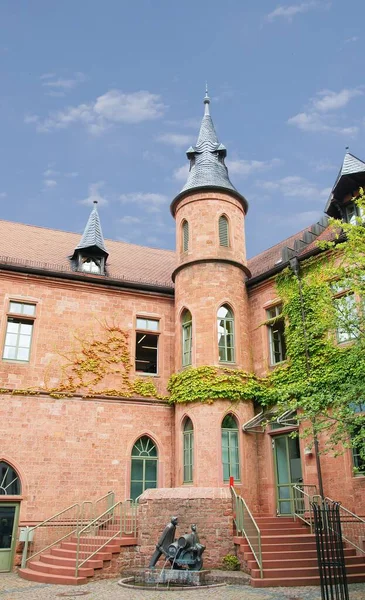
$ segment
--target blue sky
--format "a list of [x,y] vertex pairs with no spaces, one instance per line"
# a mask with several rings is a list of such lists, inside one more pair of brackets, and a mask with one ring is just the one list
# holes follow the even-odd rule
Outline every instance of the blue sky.
[[365,160],[364,135],[364,53],[360,27],[365,18],[364,0],[311,0],[280,2],[269,0],[185,0],[181,2],[166,0],[31,0],[2,0],[0,7],[0,126],[0,218],[83,233],[93,199],[98,199],[104,237],[157,247],[175,248],[174,224],[168,205],[183,186],[187,171],[186,148],[196,140],[203,111],[204,82],[208,80],[212,115],[220,141],[228,148],[227,162],[232,182],[250,203],[246,227],[248,255],[252,256],[317,220],[323,209],[348,145],[354,154]]

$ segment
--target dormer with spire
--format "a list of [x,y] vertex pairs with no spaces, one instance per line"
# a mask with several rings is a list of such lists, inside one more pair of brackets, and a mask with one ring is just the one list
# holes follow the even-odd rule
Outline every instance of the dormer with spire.
[[225,164],[225,160],[227,153],[226,147],[219,142],[210,113],[210,100],[207,87],[204,99],[204,113],[197,141],[195,146],[190,146],[186,153],[187,157],[190,162],[190,167],[188,177],[186,182],[180,193],[176,196],[171,205],[171,212],[174,214],[177,202],[190,191],[197,190],[211,189],[228,190],[236,196],[241,202],[246,213],[247,212],[248,204],[246,200],[236,189],[230,181],[227,167]]
[[360,187],[365,187],[365,162],[350,153],[348,148],[346,148],[346,153],[340,170],[337,177],[326,206],[325,211],[329,216],[342,219],[350,223],[358,214],[358,207],[353,203],[353,198],[357,196]]
[[92,202],[94,205],[90,215],[80,242],[75,249],[71,259],[73,263],[74,270],[92,274],[105,275],[105,265],[108,254],[105,245],[99,216],[97,208],[97,201]]

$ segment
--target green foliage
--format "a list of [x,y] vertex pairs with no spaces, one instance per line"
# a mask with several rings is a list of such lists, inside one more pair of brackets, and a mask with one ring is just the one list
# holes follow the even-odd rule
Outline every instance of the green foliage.
[[[218,399],[226,399],[234,402],[252,400],[264,407],[277,406],[279,411],[294,409],[298,411],[299,419],[304,422],[302,435],[311,437],[315,433],[326,433],[321,439],[325,441],[323,449],[338,451],[338,443],[347,448],[351,444],[359,448],[361,457],[365,460],[365,415],[361,414],[365,401],[365,227],[359,217],[356,224],[347,224],[332,219],[330,224],[334,233],[335,241],[321,242],[320,246],[325,252],[302,263],[300,279],[287,267],[276,279],[277,294],[282,299],[288,360],[261,379],[252,374],[237,370],[208,367],[190,368],[172,376],[168,386],[171,403],[205,402],[210,403]],[[340,303],[336,308],[333,299],[334,293],[343,290],[355,295],[357,306],[356,320]],[[353,340],[342,344],[337,343],[336,330],[339,326],[352,328]],[[365,210],[365,193],[361,190],[356,203]]]
[[228,554],[222,558],[223,569],[229,571],[236,571],[240,570],[240,562],[236,555]]

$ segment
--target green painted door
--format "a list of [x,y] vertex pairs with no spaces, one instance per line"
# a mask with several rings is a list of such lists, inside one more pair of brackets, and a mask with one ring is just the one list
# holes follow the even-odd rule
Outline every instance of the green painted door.
[[302,482],[302,471],[300,453],[299,441],[298,437],[292,438],[288,435],[274,437],[273,442],[276,484],[277,512],[280,515],[290,515],[294,513],[293,496],[293,486]]
[[15,550],[17,526],[18,525],[19,503],[5,503],[1,502],[0,505],[0,572],[8,572],[12,570],[14,552]]

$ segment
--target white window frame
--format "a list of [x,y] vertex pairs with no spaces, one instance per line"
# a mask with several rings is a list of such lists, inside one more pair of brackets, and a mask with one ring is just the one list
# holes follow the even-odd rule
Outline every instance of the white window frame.
[[[32,345],[32,341],[34,332],[34,325],[36,317],[36,302],[33,302],[15,299],[10,299],[8,308],[6,326],[3,346],[2,361],[22,363],[29,363],[30,361]],[[11,357],[5,356],[7,348],[16,348],[16,357]],[[21,336],[29,337],[29,346],[20,346],[20,340]],[[16,345],[7,344],[7,339],[8,335],[16,335]],[[27,358],[19,358],[19,349],[24,349],[28,351]],[[31,330],[30,334],[21,331],[21,326],[23,325],[31,326]],[[18,331],[9,331],[9,325],[14,323],[19,324]],[[25,307],[33,307],[32,311],[27,311]],[[19,305],[20,310],[17,309]]]

